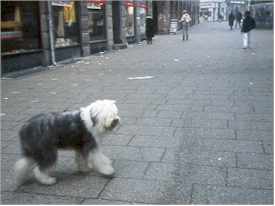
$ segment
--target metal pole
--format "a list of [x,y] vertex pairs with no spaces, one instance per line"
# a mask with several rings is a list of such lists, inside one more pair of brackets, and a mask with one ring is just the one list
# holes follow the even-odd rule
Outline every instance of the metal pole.
[[51,56],[51,60],[53,65],[56,66],[55,53],[54,44],[53,29],[52,10],[52,6],[51,1],[48,1],[48,14],[49,12],[48,16],[49,30],[50,44]]

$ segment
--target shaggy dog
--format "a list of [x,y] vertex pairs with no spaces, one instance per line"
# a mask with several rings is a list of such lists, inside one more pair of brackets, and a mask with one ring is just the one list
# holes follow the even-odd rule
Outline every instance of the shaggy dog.
[[[91,168],[104,175],[110,176],[114,174],[114,171],[111,160],[102,153],[99,147],[99,138],[108,131],[113,130],[118,124],[120,120],[118,114],[118,110],[113,100],[98,100],[86,107],[82,108],[78,111],[69,111],[58,113],[54,113],[40,114],[33,117],[24,124],[19,132],[23,157],[15,163],[15,173],[17,185],[21,185],[26,180],[30,173],[33,174],[37,181],[46,185],[51,185],[56,183],[56,178],[49,175],[49,170],[56,164],[58,149],[71,149],[75,151],[75,159],[79,171],[84,172],[88,172]],[[92,166],[90,167],[88,163],[89,155],[90,153]]]

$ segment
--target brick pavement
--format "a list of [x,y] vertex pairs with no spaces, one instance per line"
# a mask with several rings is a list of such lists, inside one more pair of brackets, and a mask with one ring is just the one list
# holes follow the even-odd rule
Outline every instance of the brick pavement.
[[[227,23],[199,24],[192,28],[190,41],[182,43],[180,35],[170,35],[157,36],[152,45],[130,45],[129,49],[84,58],[76,63],[60,66],[55,69],[9,79],[2,79],[1,148],[1,174],[2,204],[139,204],[143,203],[174,204],[273,204],[273,48],[273,31],[257,30],[253,33],[253,48],[245,51],[241,49],[241,37],[239,31],[229,31]],[[107,179],[93,172],[88,175],[77,174],[72,152],[61,152],[56,171],[59,183],[50,187],[40,185],[32,181],[15,191],[12,167],[20,155],[17,133],[24,120],[39,112],[80,108],[99,98],[107,98],[116,99],[122,120],[122,125],[116,132],[103,140],[104,152],[113,159],[116,172],[115,178]],[[154,79],[142,80],[128,80],[128,77],[141,76],[152,75]]]

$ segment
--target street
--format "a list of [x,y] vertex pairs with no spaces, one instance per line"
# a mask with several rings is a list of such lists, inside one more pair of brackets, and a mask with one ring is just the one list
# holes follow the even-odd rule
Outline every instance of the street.
[[[127,49],[96,54],[68,64],[61,64],[48,70],[19,76],[15,78],[2,78],[1,115],[1,192],[3,204],[273,204],[273,30],[252,30],[252,49],[242,49],[242,38],[239,30],[230,31],[227,23],[202,23],[190,28],[190,40],[182,41],[180,32],[176,35],[157,35],[153,40],[153,44],[148,46],[144,40],[141,44],[130,44]],[[42,186],[33,179],[16,190],[13,175],[13,165],[20,157],[20,147],[17,133],[24,122],[33,115],[43,112],[73,110],[86,106],[98,99],[115,99],[121,118],[121,125],[116,131],[102,140],[103,152],[112,159],[116,173],[114,178],[110,179],[93,172],[84,175],[76,172],[73,151],[60,151],[58,163],[54,172],[57,177],[57,184],[50,186]]]

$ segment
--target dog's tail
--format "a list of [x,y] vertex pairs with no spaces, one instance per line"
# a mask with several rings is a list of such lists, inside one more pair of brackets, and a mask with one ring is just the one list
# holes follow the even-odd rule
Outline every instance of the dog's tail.
[[19,186],[25,182],[30,176],[31,173],[32,175],[32,171],[35,165],[35,161],[33,159],[26,157],[24,157],[16,162],[14,168],[15,174],[15,178],[17,186]]

